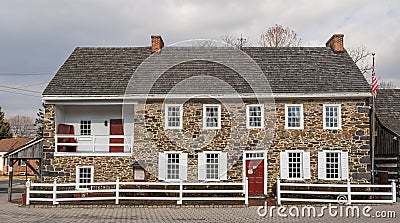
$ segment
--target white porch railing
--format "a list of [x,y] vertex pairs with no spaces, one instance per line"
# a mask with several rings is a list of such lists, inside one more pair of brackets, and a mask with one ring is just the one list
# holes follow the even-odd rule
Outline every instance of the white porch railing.
[[[277,181],[277,201],[278,205],[281,205],[283,201],[294,202],[305,202],[328,203],[351,204],[357,203],[361,204],[362,203],[366,204],[379,203],[383,204],[386,203],[396,203],[396,184],[393,180],[390,185],[381,185],[359,184],[351,184],[348,179],[346,184],[317,184],[295,183],[282,183],[279,178]],[[336,196],[336,199],[327,199],[299,198],[295,198],[283,197],[284,194],[297,195],[332,195]],[[342,188],[343,191],[323,190],[319,190],[322,188]],[[356,199],[355,196],[359,196],[361,195],[368,196],[370,199]],[[309,190],[299,190],[299,187],[309,187]],[[354,191],[354,188],[364,188],[364,191]],[[282,189],[282,187],[295,187],[291,190]]]
[[[29,178],[26,184],[26,205],[30,205],[31,201],[47,202],[51,202],[55,205],[60,202],[77,201],[96,201],[115,200],[115,204],[119,204],[120,200],[160,200],[177,201],[177,204],[181,204],[185,201],[244,201],[244,205],[248,205],[248,180],[246,179],[244,183],[225,182],[211,183],[193,183],[181,182],[173,183],[151,182],[120,182],[118,178],[115,182],[79,183],[70,183],[58,184],[55,179],[53,183],[32,183]],[[223,189],[219,188],[213,189],[185,189],[189,186],[207,186],[207,188],[214,186],[238,186],[243,188],[241,189]],[[151,193],[160,194],[161,196],[121,196],[121,193]],[[236,194],[236,196],[225,197],[219,196],[185,196],[185,194]],[[144,186],[172,186],[178,187],[178,189],[165,189],[145,188]],[[72,195],[74,194],[89,194],[85,197],[66,197],[66,195]],[[33,187],[48,188],[44,190],[34,190]],[[135,188],[131,189],[127,189],[120,186],[134,186]],[[47,197],[34,197],[35,194],[47,195]],[[162,196],[165,192],[174,196]],[[89,188],[79,188],[83,186],[88,187]],[[104,196],[95,196],[100,194]],[[143,187],[139,189],[138,186]],[[239,196],[241,194],[244,196]]]
[[[57,149],[57,152],[72,152],[70,151],[59,151],[59,148],[63,147],[64,148],[76,148],[71,150],[76,153],[105,153],[109,152],[109,147],[111,146],[116,147],[120,146],[124,148],[122,153],[131,153],[132,136],[120,135],[82,135],[60,134],[55,134],[55,145]],[[110,139],[123,139],[123,143],[119,142],[120,143],[110,142]]]

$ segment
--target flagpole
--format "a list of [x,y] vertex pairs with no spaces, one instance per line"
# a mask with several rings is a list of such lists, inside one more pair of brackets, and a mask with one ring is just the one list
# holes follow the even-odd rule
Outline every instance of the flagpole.
[[[375,184],[375,161],[374,163],[375,155],[375,95],[373,95],[372,97],[372,101],[371,120],[371,161],[371,183],[374,184]],[[374,70],[375,62],[375,53],[372,53],[373,59],[372,69]]]

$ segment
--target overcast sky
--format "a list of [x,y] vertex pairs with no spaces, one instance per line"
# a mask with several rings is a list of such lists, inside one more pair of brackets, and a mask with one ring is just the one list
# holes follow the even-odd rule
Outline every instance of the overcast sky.
[[[400,88],[400,76],[398,72],[400,45],[400,0],[390,0],[369,1],[363,0],[332,0],[326,1],[318,0],[268,1],[264,0],[246,1],[220,0],[204,0],[200,1],[180,0],[155,1],[111,0],[73,1],[55,0],[0,0],[0,105],[8,118],[17,114],[35,117],[37,109],[41,107],[40,93],[76,46],[150,46],[150,35],[159,34],[163,36],[164,42],[168,45],[179,41],[197,38],[217,38],[225,34],[230,34],[235,37],[242,35],[254,46],[258,45],[259,36],[268,28],[276,24],[287,26],[296,31],[301,38],[304,46],[323,46],[333,33],[343,33],[345,37],[345,48],[363,46],[376,53],[376,71],[379,78],[393,82]],[[21,88],[27,91],[21,91],[12,88]]]

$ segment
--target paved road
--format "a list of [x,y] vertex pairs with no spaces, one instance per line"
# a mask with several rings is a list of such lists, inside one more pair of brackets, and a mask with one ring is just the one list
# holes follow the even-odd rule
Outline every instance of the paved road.
[[[47,207],[23,207],[6,201],[7,193],[0,193],[0,222],[11,223],[17,222],[42,223],[52,222],[63,223],[69,222],[73,223],[94,222],[156,222],[196,222],[200,223],[213,222],[301,222],[309,223],[334,222],[358,222],[362,223],[377,222],[398,222],[400,218],[400,204],[379,206],[371,206],[370,217],[365,217],[360,212],[361,218],[353,217],[347,218],[344,213],[342,217],[331,217],[325,209],[325,217],[301,217],[297,218],[291,217],[279,217],[277,211],[273,210],[273,216],[260,217],[257,213],[258,207],[235,207],[231,206],[223,207],[199,207],[187,206],[181,207],[177,206],[163,207],[146,207],[124,206],[103,207],[85,206],[61,206],[55,207],[51,206]],[[395,213],[398,218],[377,218],[376,216],[383,213],[390,214],[386,211],[391,211]],[[22,197],[19,193],[13,197]],[[290,214],[287,209],[283,214]],[[296,207],[301,211],[302,207]],[[365,206],[360,206],[361,210]],[[318,212],[321,207],[317,207]],[[293,211],[295,208],[290,207]]]
[[[16,193],[22,193],[24,190],[24,186],[26,181],[23,179],[14,179],[13,182],[13,191]],[[0,179],[0,193],[7,193],[8,187],[8,177],[3,177],[3,175]]]

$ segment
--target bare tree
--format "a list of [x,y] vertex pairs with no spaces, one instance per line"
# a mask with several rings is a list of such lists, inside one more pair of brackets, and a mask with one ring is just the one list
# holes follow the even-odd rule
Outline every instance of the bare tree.
[[383,89],[391,89],[395,88],[395,86],[393,82],[392,81],[380,80],[379,81],[378,85],[379,84],[378,88]]
[[372,66],[372,57],[371,59],[372,52],[368,50],[365,46],[360,46],[352,48],[348,48],[348,52],[350,56],[357,65],[363,75],[365,75],[367,71],[371,70]]
[[34,122],[33,118],[24,116],[17,115],[12,117],[7,120],[10,124],[11,128],[10,129],[14,136],[27,137],[29,137],[36,134],[35,128],[34,126]]
[[222,35],[220,38],[223,42],[227,43],[229,46],[233,46],[237,48],[245,47],[246,46],[250,46],[249,41],[241,36],[240,38],[236,38],[231,34],[225,33],[227,34]]
[[298,37],[297,33],[288,27],[284,27],[281,25],[276,24],[275,26],[268,28],[266,32],[261,35],[259,43],[264,47],[294,47],[301,46],[301,38]]

